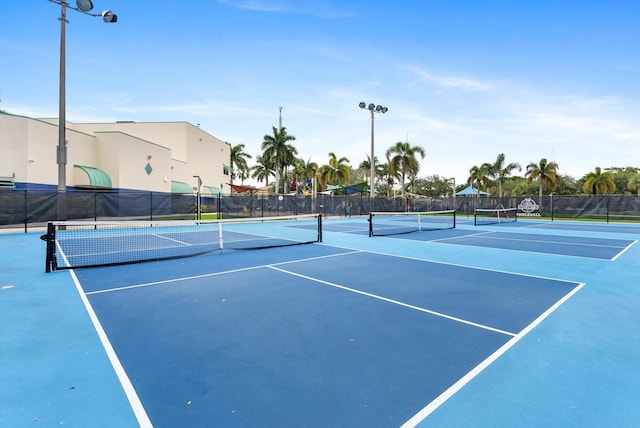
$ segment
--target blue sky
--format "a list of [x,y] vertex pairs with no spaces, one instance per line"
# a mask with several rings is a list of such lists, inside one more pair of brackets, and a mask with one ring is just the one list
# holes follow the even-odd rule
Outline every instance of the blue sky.
[[[362,101],[385,105],[390,111],[375,118],[376,156],[383,161],[386,149],[396,142],[407,140],[426,149],[419,176],[455,177],[458,184],[467,181],[470,167],[493,161],[503,152],[507,161],[526,165],[544,158],[558,162],[560,173],[579,178],[596,167],[640,167],[640,0],[218,0],[93,0],[96,12],[111,8],[118,16],[118,23],[106,25],[101,21],[69,10],[67,30],[67,119],[74,122],[141,121],[188,121],[232,145],[243,143],[255,159],[264,136],[278,123],[279,106],[289,134],[294,135],[299,157],[325,165],[329,151],[348,158],[355,168],[370,152],[370,114],[357,106]],[[0,6],[0,108],[12,113],[34,117],[58,117],[59,6],[46,0],[1,1]]]

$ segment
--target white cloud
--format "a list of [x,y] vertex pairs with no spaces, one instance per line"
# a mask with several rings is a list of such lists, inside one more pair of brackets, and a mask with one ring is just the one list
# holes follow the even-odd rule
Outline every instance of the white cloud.
[[486,91],[491,89],[491,85],[487,83],[469,78],[454,76],[435,75],[417,66],[402,66],[401,64],[400,68],[411,73],[417,77],[417,82],[429,84],[444,89],[457,89],[469,91]]
[[208,106],[203,103],[194,103],[190,104],[179,104],[157,105],[143,105],[129,106],[113,107],[112,110],[121,112],[134,113],[138,114],[143,113],[165,113],[169,112],[176,113],[205,114],[208,110]]
[[219,3],[227,4],[240,9],[273,13],[294,13],[321,17],[326,18],[341,18],[353,16],[354,13],[333,7],[328,1],[308,0],[303,1],[281,0],[218,0]]

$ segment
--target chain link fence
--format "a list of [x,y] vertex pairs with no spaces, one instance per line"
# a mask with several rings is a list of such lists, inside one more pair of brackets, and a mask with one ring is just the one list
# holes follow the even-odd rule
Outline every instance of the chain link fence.
[[259,217],[320,213],[327,217],[335,216],[342,217],[366,216],[372,211],[434,211],[456,209],[459,215],[473,216],[475,208],[518,208],[518,215],[522,217],[537,217],[554,220],[565,219],[590,219],[602,221],[640,221],[640,197],[634,195],[580,196],[567,196],[549,195],[542,196],[498,197],[491,196],[387,198],[377,197],[371,200],[368,194],[347,196],[333,195],[319,195],[315,197],[299,195],[266,195],[250,194],[208,196],[189,194],[150,192],[72,191],[63,192],[16,189],[0,191],[0,230],[27,230],[45,227],[48,221],[58,220],[58,203],[65,203],[65,220],[135,220],[196,219],[197,215],[213,214],[218,218]]

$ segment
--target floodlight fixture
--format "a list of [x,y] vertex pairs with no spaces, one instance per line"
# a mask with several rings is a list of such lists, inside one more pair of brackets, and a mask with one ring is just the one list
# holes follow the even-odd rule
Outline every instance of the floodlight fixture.
[[368,109],[372,111],[374,111],[375,107],[375,104],[371,103],[368,105]]
[[360,102],[359,105],[360,108],[364,109],[366,107],[366,103],[364,102]]
[[76,0],[76,5],[78,10],[82,12],[88,12],[93,9],[93,4],[91,0]]
[[117,21],[117,16],[113,12],[109,10],[104,10],[101,15],[105,23],[116,23]]

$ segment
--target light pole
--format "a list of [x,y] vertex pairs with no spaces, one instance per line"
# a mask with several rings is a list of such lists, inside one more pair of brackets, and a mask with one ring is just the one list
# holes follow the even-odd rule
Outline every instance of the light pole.
[[[373,202],[374,194],[374,185],[375,163],[374,138],[374,113],[386,113],[388,110],[388,108],[380,105],[376,105],[372,103],[368,104],[368,105],[364,102],[360,102],[359,105],[360,108],[369,110],[371,113],[371,146],[370,169],[370,193],[371,203]],[[374,206],[371,206],[372,211]]]
[[66,169],[67,159],[66,136],[66,22],[66,9],[68,8],[93,17],[102,17],[105,23],[117,23],[117,16],[112,11],[106,10],[100,14],[94,14],[89,12],[93,9],[93,4],[91,0],[76,0],[76,7],[71,7],[66,0],[48,0],[51,2],[61,6],[61,15],[59,19],[61,23],[60,42],[60,64],[59,87],[59,129],[57,153],[58,175],[57,220],[66,220]]
[[449,185],[450,185],[452,189],[453,203],[453,208],[454,210],[457,209],[456,202],[456,183],[455,178],[456,177],[447,179],[448,186]]
[[196,201],[196,220],[200,220],[201,218],[201,193],[200,193],[202,182],[201,177],[198,175],[192,175],[194,176],[192,177],[197,179]]

